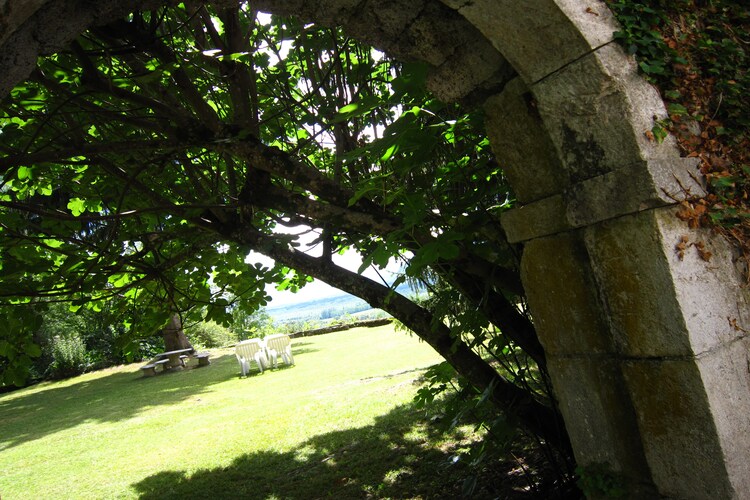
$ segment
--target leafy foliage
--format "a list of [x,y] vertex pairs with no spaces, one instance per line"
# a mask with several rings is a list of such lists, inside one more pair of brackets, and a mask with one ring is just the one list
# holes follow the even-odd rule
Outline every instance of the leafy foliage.
[[639,67],[647,77],[654,81],[669,74],[672,64],[684,64],[688,62],[666,43],[659,28],[668,21],[664,3],[660,1],[643,2],[624,0],[616,0],[608,3],[622,26],[621,30],[615,33],[615,39],[620,41],[629,54],[636,55],[639,61]]
[[[0,147],[6,156],[0,160],[0,260],[3,275],[0,297],[6,304],[64,302],[95,312],[111,309],[122,350],[137,355],[140,340],[157,332],[174,313],[186,324],[208,321],[212,325],[252,327],[252,314],[267,303],[266,284],[295,291],[316,276],[389,312],[438,351],[466,381],[466,390],[517,415],[519,421],[545,441],[567,451],[567,437],[560,432],[546,383],[545,356],[525,308],[515,254],[503,235],[498,216],[514,199],[489,148],[480,112],[442,103],[424,91],[427,66],[396,62],[347,37],[343,32],[276,16],[259,16],[246,4],[228,8],[193,3],[133,15],[82,35],[64,51],[42,58],[30,79],[20,84],[0,106]],[[380,284],[335,265],[334,255],[349,250],[360,251],[366,267],[384,268],[394,258],[404,263],[402,277]],[[406,280],[421,280],[432,287],[433,300],[419,305],[394,291]],[[272,267],[248,263],[251,250],[274,259]],[[223,335],[219,326],[205,327],[205,343]],[[302,244],[303,233],[313,233],[313,245]],[[6,364],[8,374],[20,363],[15,357]]]
[[5,328],[3,334],[0,338],[0,379],[3,385],[23,385],[33,364],[33,360],[41,355],[42,351],[29,334],[29,330],[35,330],[41,325],[42,319],[36,308],[25,306],[6,307],[0,307],[5,319]]
[[232,329],[236,334],[238,340],[243,340],[254,337],[262,337],[274,333],[274,321],[265,309],[260,309],[250,314],[240,308],[235,308],[232,312]]
[[52,362],[49,367],[50,376],[54,379],[71,377],[83,373],[88,367],[88,357],[85,345],[82,338],[76,334],[69,334],[64,336],[55,336],[51,339],[50,348]]
[[225,346],[232,344],[238,341],[237,335],[227,328],[212,321],[200,322],[185,328],[185,333],[190,340],[192,345],[197,348],[213,348]]

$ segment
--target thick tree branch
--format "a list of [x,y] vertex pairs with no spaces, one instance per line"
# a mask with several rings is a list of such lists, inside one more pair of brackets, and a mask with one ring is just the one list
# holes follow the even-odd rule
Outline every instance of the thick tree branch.
[[[317,196],[335,205],[345,207],[349,206],[349,201],[354,198],[355,193],[330,179],[318,170],[307,165],[278,148],[267,146],[252,138],[242,140],[229,140],[225,142],[217,142],[212,149],[230,154],[246,162],[248,166],[266,172],[304,187]],[[383,211],[365,200],[361,199],[352,207],[379,212]]]
[[459,373],[480,390],[490,390],[490,396],[498,407],[518,417],[523,426],[546,441],[564,450],[571,450],[566,434],[561,431],[555,411],[537,401],[531,394],[506,380],[456,336],[444,324],[437,322],[430,312],[387,287],[362,276],[337,266],[328,261],[307,255],[277,241],[272,237],[260,233],[249,227],[227,228],[226,238],[245,245],[283,264],[363,299],[372,306],[389,312],[442,355]]
[[475,277],[461,271],[460,267],[453,267],[445,276],[447,280],[459,289],[465,296],[479,307],[490,322],[497,326],[503,333],[530,356],[537,364],[541,370],[546,371],[546,357],[533,325],[528,318],[521,314],[506,297],[489,287],[485,287],[483,283]]
[[329,224],[342,230],[348,230],[360,233],[384,235],[402,228],[397,221],[380,214],[366,213],[321,202],[301,195],[295,194],[285,189],[271,185],[259,192],[255,192],[251,199],[240,201],[250,203],[259,207],[304,215],[317,221],[319,225]]
[[[259,137],[256,77],[253,69],[240,62],[228,60],[223,63],[224,71],[229,83],[229,90],[233,106],[234,115],[233,119],[234,123],[251,131],[254,136]],[[238,8],[224,10],[220,14],[224,27],[227,41],[224,50],[231,54],[249,51],[248,41],[244,35],[240,25]],[[252,58],[249,58],[250,64],[252,64]]]
[[139,140],[115,142],[104,142],[93,144],[89,144],[68,148],[55,149],[25,154],[10,155],[0,159],[0,170],[4,171],[11,167],[52,162],[64,163],[75,157],[90,157],[96,155],[112,153],[131,153],[135,151],[177,150],[196,145],[170,139],[155,139],[153,140]]
[[192,79],[185,70],[180,60],[170,47],[165,44],[151,32],[145,29],[135,19],[131,21],[119,20],[111,23],[107,28],[115,34],[127,40],[135,46],[152,53],[164,63],[172,66],[171,76],[179,91],[195,113],[200,119],[204,126],[216,134],[221,128],[221,122],[217,114],[203,98],[202,94],[196,87]]

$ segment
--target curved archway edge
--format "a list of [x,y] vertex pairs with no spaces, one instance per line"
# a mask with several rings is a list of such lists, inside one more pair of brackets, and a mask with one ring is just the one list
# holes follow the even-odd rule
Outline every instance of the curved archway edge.
[[[490,139],[522,205],[503,215],[502,223],[512,241],[523,243],[522,276],[539,334],[546,351],[553,382],[579,464],[605,463],[630,480],[634,497],[662,495],[677,498],[750,498],[750,477],[745,472],[750,456],[750,358],[750,293],[743,289],[727,243],[703,231],[686,229],[674,216],[674,204],[687,194],[701,191],[693,161],[679,157],[674,141],[650,142],[644,133],[665,111],[657,92],[638,76],[634,63],[611,41],[617,26],[605,4],[597,0],[411,0],[257,0],[257,7],[330,25],[343,25],[352,35],[403,58],[426,61],[434,68],[428,84],[443,99],[469,99],[484,102]],[[57,51],[88,27],[107,22],[133,10],[171,3],[163,0],[117,1],[33,0],[22,3],[0,2],[0,96],[32,71],[38,55]],[[680,261],[673,247],[686,233],[691,241],[703,241],[715,255],[709,265],[692,253]]]

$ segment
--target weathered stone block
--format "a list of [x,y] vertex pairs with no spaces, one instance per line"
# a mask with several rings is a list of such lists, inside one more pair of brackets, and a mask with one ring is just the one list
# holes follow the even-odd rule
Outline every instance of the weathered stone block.
[[571,226],[577,228],[647,209],[670,205],[691,195],[704,194],[703,187],[695,181],[700,175],[697,158],[674,158],[672,159],[655,159],[618,169],[590,179],[574,184],[565,190],[564,197],[566,202],[567,218]]
[[531,86],[540,113],[572,181],[581,181],[635,164],[637,160],[678,157],[675,139],[670,136],[661,144],[649,140],[645,133],[653,127],[654,117],[666,117],[666,111],[658,92],[637,74],[637,68],[632,58],[627,57],[617,45],[611,43],[578,60],[542,81]]
[[456,9],[474,24],[512,64],[527,83],[534,83],[587,54],[592,50],[612,40],[612,34],[619,28],[604,3],[594,0],[535,0],[520,2],[516,0],[443,0],[444,3]]
[[[317,23],[328,26],[337,26],[346,25],[350,19],[357,17],[360,13],[360,5],[363,3],[359,0],[317,0],[313,2],[306,0],[300,8],[304,9],[317,3],[317,6],[310,17]],[[296,13],[300,11],[292,11]]]
[[[750,289],[745,285],[741,269],[737,264],[737,251],[723,238],[707,229],[691,230],[686,227],[686,223],[675,216],[676,209],[655,211],[655,221],[662,236],[663,251],[675,289],[675,296],[683,315],[692,351],[698,355],[734,341],[747,335],[750,330]],[[684,238],[688,240],[681,259],[677,246]],[[702,246],[703,256],[698,250],[698,245]]]
[[604,357],[561,357],[549,356],[548,363],[553,385],[575,452],[578,465],[606,464],[613,472],[621,474],[629,479],[629,498],[653,498],[654,490],[640,441],[635,413],[631,405],[618,362]]
[[[473,27],[468,27],[456,22],[452,17],[446,14],[447,9],[442,4],[429,4],[425,9],[424,7],[409,25],[404,27],[400,43],[412,47],[411,51],[417,59],[425,61],[436,67],[444,63],[461,43],[468,43],[472,45],[482,37]],[[459,27],[469,28],[461,31]],[[488,46],[491,45],[485,41]]]
[[572,354],[613,353],[613,348],[607,326],[603,321],[597,297],[594,293],[595,288],[584,244],[574,233],[565,233],[560,235],[533,240],[526,244],[522,257],[521,274],[540,340],[548,355]]
[[564,231],[570,228],[565,216],[565,208],[562,195],[556,195],[506,211],[501,215],[501,222],[509,242],[514,243],[526,241],[540,236],[551,235]]
[[734,491],[732,495],[736,498],[744,498],[743,492],[750,492],[750,477],[747,459],[750,454],[750,383],[750,338],[746,337],[698,357],[697,365],[701,375],[716,428],[730,482]]
[[[673,205],[675,201],[685,199],[691,194],[702,193],[702,186],[695,181],[698,175],[697,164],[692,158],[676,158],[671,160],[657,159],[640,163],[630,168],[621,169],[570,185],[563,189],[562,196],[558,195],[526,204],[503,214],[503,223],[511,242],[518,242],[551,235],[567,229],[575,229],[649,209]],[[509,178],[520,175],[517,168],[508,168]]]
[[[424,7],[425,1],[391,0],[381,0],[377,1],[354,1],[354,9],[351,16],[345,22],[345,29],[361,40],[372,44],[398,57],[406,57],[410,59],[415,57],[412,53],[414,48],[412,40],[405,43],[401,40],[408,27],[417,20]],[[447,18],[443,20],[444,26],[449,26],[455,30],[456,18]],[[428,34],[434,39],[434,32],[428,30]],[[444,60],[445,55],[441,55],[439,60]]]
[[[665,208],[623,217],[586,229],[586,239],[591,261],[609,311],[613,331],[624,355],[640,357],[686,356],[705,352],[742,337],[750,325],[750,291],[742,287],[741,276],[733,264],[732,250],[726,241],[706,230],[691,230],[675,216],[675,208]],[[709,262],[705,261],[693,246],[698,243],[714,255]],[[688,241],[681,260],[677,245],[682,243],[683,237]]]
[[0,0],[0,44],[6,41],[13,32],[38,10],[50,0],[26,0],[22,2],[6,0]]
[[500,76],[500,80],[506,80],[512,78],[515,74],[505,59],[484,38],[477,38],[457,47],[454,53],[450,55],[446,61],[428,75],[426,85],[437,97],[448,102],[460,99],[469,94],[487,81]]
[[[735,498],[733,488],[729,480],[714,417],[699,369],[694,359],[688,358],[682,360],[677,359],[631,360],[623,363],[623,372],[632,396],[644,449],[654,481],[659,485],[659,494],[672,498],[686,499]],[[686,475],[685,470],[701,472]]]
[[515,192],[518,200],[522,203],[528,203],[559,193],[570,181],[559,160],[554,146],[535,107],[531,93],[519,77],[508,83],[501,93],[487,100],[485,104],[486,119],[485,126],[496,156]]
[[592,267],[609,314],[613,337],[620,352],[629,357],[690,356],[692,352],[683,315],[676,298],[674,286],[663,242],[657,229],[654,211],[647,211],[602,223],[585,229],[585,237]]

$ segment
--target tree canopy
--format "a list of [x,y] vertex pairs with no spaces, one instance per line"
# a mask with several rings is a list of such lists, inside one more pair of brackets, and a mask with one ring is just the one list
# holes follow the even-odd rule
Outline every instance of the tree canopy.
[[[478,392],[511,412],[528,430],[567,448],[547,387],[545,358],[525,307],[514,248],[506,242],[498,217],[513,197],[483,135],[481,113],[439,102],[424,90],[425,66],[396,62],[332,29],[258,13],[245,4],[229,9],[189,4],[140,13],[83,34],[65,50],[41,59],[30,78],[16,86],[0,107],[0,217],[2,281],[0,299],[10,325],[0,344],[3,383],[22,383],[31,358],[39,353],[31,338],[42,309],[55,301],[95,309],[105,302],[118,306],[130,339],[152,334],[174,314],[228,323],[233,307],[251,312],[269,301],[264,285],[296,289],[315,277],[387,311],[436,349]],[[333,254],[353,249],[364,255],[364,266],[385,267],[391,258],[402,260],[404,272],[395,282],[376,282],[334,264]],[[406,279],[420,280],[433,291],[430,301],[420,305],[394,291]],[[316,252],[305,250],[287,228],[308,228],[316,233]],[[245,260],[251,251],[273,258],[276,265],[268,268]]]

